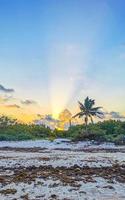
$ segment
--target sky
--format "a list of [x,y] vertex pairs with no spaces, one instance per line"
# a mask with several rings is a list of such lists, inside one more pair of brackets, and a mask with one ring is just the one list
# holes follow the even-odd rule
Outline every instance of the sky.
[[73,113],[78,111],[77,100],[83,102],[86,96],[88,96],[96,100],[96,104],[103,107],[106,112],[115,112],[120,115],[125,115],[125,107],[124,103],[125,95],[125,22],[125,0],[116,1],[112,0],[23,0],[0,0],[0,113],[12,115],[25,121],[32,120],[36,114],[52,114],[56,117],[63,109],[67,108]]

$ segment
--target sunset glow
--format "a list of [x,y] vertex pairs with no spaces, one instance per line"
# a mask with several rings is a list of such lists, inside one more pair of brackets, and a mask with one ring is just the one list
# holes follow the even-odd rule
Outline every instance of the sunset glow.
[[14,200],[18,199],[33,200],[44,200],[57,199],[64,200],[68,199],[77,200],[120,200],[125,199],[125,0],[0,0],[0,200]]
[[67,108],[74,114],[78,110],[77,101],[83,101],[86,96],[89,96],[96,100],[98,105],[101,105],[106,112],[117,112],[125,116],[125,108],[124,104],[125,94],[123,91],[125,90],[125,69],[124,65],[125,61],[125,37],[123,20],[125,16],[123,6],[125,3],[122,1],[118,2],[110,1],[71,1],[43,1],[19,1],[0,1],[0,24],[1,28],[0,37],[1,46],[0,51],[0,72],[1,76],[0,87],[0,114],[4,114],[15,117],[24,122],[30,122],[37,118],[38,115],[45,115],[50,114],[57,120],[61,111]]

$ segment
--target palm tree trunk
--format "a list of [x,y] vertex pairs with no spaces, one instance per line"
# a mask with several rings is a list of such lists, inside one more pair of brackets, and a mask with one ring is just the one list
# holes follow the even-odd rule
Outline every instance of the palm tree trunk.
[[93,123],[93,119],[91,115],[90,117],[92,125]]
[[73,126],[72,125],[72,122],[70,118],[69,123],[69,127]]
[[85,120],[85,129],[87,133],[88,120],[88,117],[86,115]]

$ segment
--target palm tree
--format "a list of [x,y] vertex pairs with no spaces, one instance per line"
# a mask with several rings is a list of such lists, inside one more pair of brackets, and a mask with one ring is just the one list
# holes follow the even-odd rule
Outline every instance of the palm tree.
[[87,131],[87,127],[89,119],[91,120],[91,123],[93,123],[93,117],[103,118],[104,115],[102,111],[101,113],[100,109],[103,107],[94,107],[95,103],[95,100],[91,99],[88,97],[86,97],[85,101],[84,99],[84,104],[80,103],[82,102],[78,102],[79,104],[80,112],[78,113],[74,116],[73,115],[74,119],[76,117],[80,117],[78,118],[84,117],[86,129]]

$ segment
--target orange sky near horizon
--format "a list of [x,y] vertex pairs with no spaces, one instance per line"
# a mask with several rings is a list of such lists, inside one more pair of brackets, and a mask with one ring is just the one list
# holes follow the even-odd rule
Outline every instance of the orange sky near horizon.
[[73,115],[79,111],[78,105],[78,101],[84,102],[84,100],[87,96],[95,100],[97,106],[102,106],[105,112],[112,113],[120,118],[125,117],[125,53],[125,27],[124,23],[125,15],[125,1],[103,0],[88,1],[84,0],[67,0],[59,1],[55,0],[51,1],[47,0],[40,1],[28,0],[23,1],[8,0],[4,1],[0,1],[0,87],[0,114],[12,116],[24,122],[30,122],[36,118],[38,114],[42,115],[51,114],[56,118],[64,109],[68,109]]
[[[37,108],[36,110],[31,106],[28,108],[20,108],[15,104],[11,104],[9,105],[0,105],[0,115],[6,115],[13,118],[18,120],[19,122],[24,123],[32,123],[34,120],[39,119],[38,113],[39,114],[43,116],[46,114],[52,114],[53,118],[58,119],[58,115],[61,114],[57,112],[56,115],[52,113],[44,113],[40,112],[43,110],[39,110],[39,113]],[[73,115],[79,111],[79,109],[77,105],[74,110],[70,110],[69,108],[69,110]],[[109,119],[112,117],[107,115],[105,119]],[[125,113],[120,113],[120,115],[125,116]],[[64,110],[60,110],[61,113]],[[107,112],[107,110],[104,110],[104,112]],[[98,121],[96,118],[95,121]],[[81,119],[80,122],[81,124]]]

